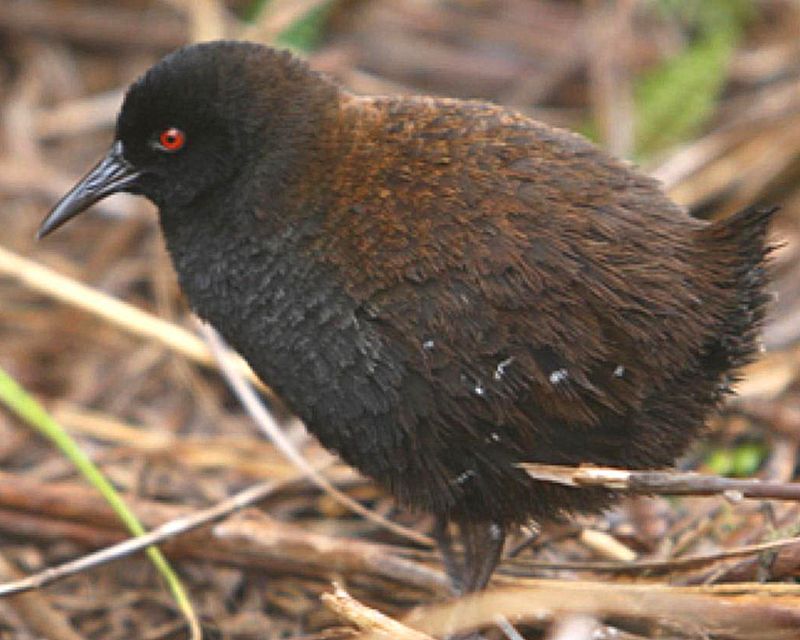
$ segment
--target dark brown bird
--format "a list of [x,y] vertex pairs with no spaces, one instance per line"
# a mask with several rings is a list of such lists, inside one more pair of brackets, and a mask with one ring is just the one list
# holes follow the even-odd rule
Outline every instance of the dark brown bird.
[[[497,564],[508,527],[602,508],[612,496],[600,490],[578,490],[532,480],[516,465],[527,461],[648,468],[667,466],[683,451],[727,389],[732,371],[751,358],[765,303],[765,231],[773,210],[751,209],[712,225],[692,218],[665,197],[656,182],[604,153],[582,138],[488,103],[421,97],[355,97],[287,53],[244,42],[217,42],[187,47],[161,60],[129,89],[118,119],[115,140],[107,156],[60,202],[41,226],[42,237],[105,195],[121,190],[146,196],[160,208],[159,220],[182,288],[195,312],[215,326],[303,420],[324,445],[389,489],[404,506],[435,514],[448,572],[460,592],[482,589]],[[458,525],[465,556],[460,563],[450,548],[447,523]]]

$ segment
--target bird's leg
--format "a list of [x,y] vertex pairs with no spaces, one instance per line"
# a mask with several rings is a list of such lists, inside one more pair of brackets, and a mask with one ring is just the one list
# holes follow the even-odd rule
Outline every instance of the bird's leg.
[[462,579],[462,593],[468,593],[478,591],[485,587],[500,560],[506,536],[506,528],[497,523],[465,524],[461,526],[461,538],[464,549],[464,567]]
[[[479,591],[485,587],[500,559],[504,544],[506,533],[505,527],[496,523],[459,524],[459,539],[463,548],[463,562],[459,561],[453,549],[447,522],[444,518],[437,518],[436,526],[433,533],[443,558],[443,562],[453,591],[457,596]],[[480,632],[472,631],[465,634],[448,635],[446,640],[486,640]],[[458,606],[453,613],[454,626],[460,616]]]
[[460,595],[481,590],[485,587],[499,562],[506,536],[505,527],[495,522],[459,525],[459,539],[463,548],[463,561],[460,562],[453,548],[451,536],[446,518],[437,518],[433,534],[443,559],[443,563],[454,593]]
[[433,536],[436,542],[443,560],[444,568],[450,582],[452,591],[456,595],[464,593],[463,586],[463,581],[464,567],[458,560],[452,546],[452,537],[449,530],[447,518],[437,517],[433,532]]

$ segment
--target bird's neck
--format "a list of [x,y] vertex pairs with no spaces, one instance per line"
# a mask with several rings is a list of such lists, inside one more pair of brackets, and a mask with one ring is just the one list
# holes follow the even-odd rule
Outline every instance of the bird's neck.
[[[271,120],[253,151],[230,182],[205,194],[190,205],[174,211],[162,209],[160,219],[166,242],[183,289],[195,311],[213,323],[230,330],[229,341],[246,334],[243,327],[251,322],[254,308],[264,318],[275,317],[275,322],[287,322],[286,318],[307,316],[306,300],[338,298],[342,295],[314,248],[321,233],[331,200],[336,197],[338,167],[358,136],[353,135],[354,127],[366,119],[358,110],[357,100],[331,87],[312,93],[302,105],[305,112],[299,122],[290,126],[291,109]],[[342,299],[337,304],[343,314],[350,313],[349,303]],[[263,292],[257,303],[245,299],[255,291]],[[249,345],[237,344],[238,349],[247,355]]]

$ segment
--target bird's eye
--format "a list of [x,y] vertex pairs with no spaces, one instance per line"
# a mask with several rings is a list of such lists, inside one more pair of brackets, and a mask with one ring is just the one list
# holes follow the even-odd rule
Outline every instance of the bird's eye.
[[170,152],[175,152],[181,149],[185,145],[186,137],[183,131],[173,126],[162,131],[159,136],[159,145],[161,149]]

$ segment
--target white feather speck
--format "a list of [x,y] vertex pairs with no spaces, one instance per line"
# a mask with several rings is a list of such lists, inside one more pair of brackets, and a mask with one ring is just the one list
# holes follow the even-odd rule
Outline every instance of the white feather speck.
[[462,484],[466,482],[470,478],[476,476],[476,471],[469,469],[460,474],[456,479],[456,484]]
[[560,368],[550,373],[549,378],[550,382],[555,385],[559,384],[567,380],[569,376],[569,371],[565,368]]
[[504,376],[508,367],[512,364],[514,360],[513,356],[500,362],[497,366],[494,373],[494,378],[497,382]]

